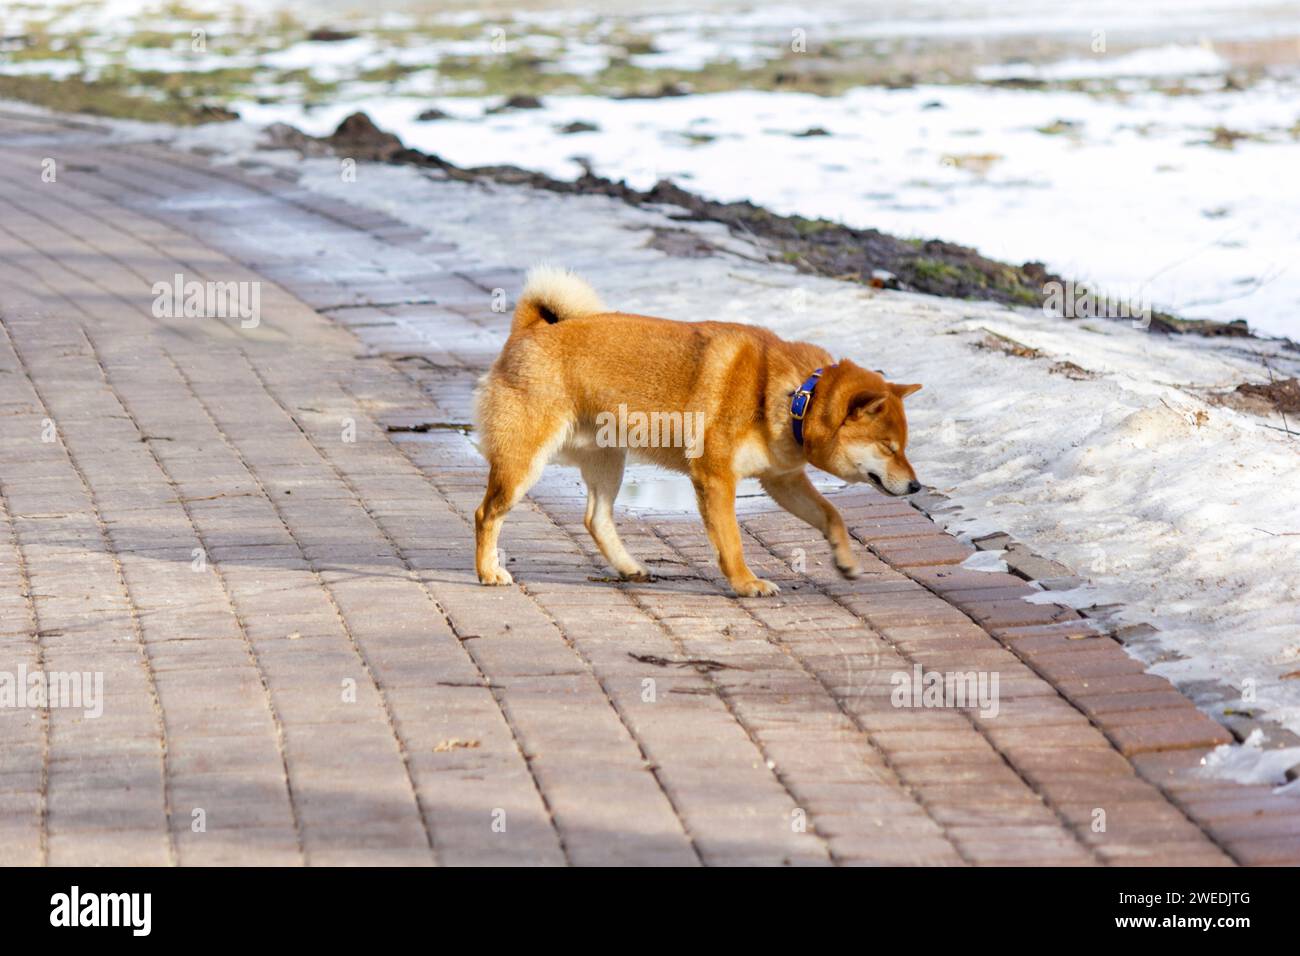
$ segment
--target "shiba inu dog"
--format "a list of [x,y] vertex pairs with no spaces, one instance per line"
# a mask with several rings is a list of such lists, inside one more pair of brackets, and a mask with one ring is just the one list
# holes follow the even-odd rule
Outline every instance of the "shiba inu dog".
[[503,519],[553,459],[579,467],[589,493],[584,523],[608,562],[626,580],[650,580],[647,570],[627,552],[614,527],[613,504],[621,486],[627,455],[690,475],[699,509],[722,570],[738,596],[776,595],[778,586],[757,578],[744,561],[734,497],[739,480],[754,476],[776,502],[823,534],[844,577],[860,573],[842,517],[812,484],[804,469],[808,463],[849,482],[868,481],[891,495],[905,495],[921,489],[906,455],[907,427],[902,400],[922,386],[887,382],[882,376],[807,343],[788,342],[761,328],[722,322],[682,322],[610,311],[587,282],[565,270],[542,266],[529,272],[504,348],[478,389],[476,410],[480,448],[490,467],[485,497],[476,514],[476,571],[484,585],[509,585],[513,579],[499,564],[497,545]]

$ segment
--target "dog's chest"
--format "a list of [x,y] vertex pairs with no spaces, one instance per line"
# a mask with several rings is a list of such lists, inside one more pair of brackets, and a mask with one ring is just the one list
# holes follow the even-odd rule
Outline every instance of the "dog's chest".
[[749,437],[738,444],[732,458],[732,468],[737,478],[753,477],[767,473],[772,470],[772,461],[766,443],[756,437]]

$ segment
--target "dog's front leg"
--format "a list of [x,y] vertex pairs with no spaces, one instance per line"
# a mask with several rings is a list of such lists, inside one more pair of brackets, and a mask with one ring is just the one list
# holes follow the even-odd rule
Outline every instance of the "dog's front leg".
[[760,478],[760,482],[767,493],[783,508],[822,533],[831,546],[837,570],[846,578],[857,578],[862,572],[851,547],[850,538],[843,520],[837,510],[813,485],[806,472],[800,471],[794,473]]
[[709,538],[718,554],[721,569],[738,595],[747,597],[768,596],[779,593],[779,587],[771,582],[757,578],[745,563],[739,528],[735,513],[736,480],[731,477],[720,477],[700,474],[693,477],[699,508]]

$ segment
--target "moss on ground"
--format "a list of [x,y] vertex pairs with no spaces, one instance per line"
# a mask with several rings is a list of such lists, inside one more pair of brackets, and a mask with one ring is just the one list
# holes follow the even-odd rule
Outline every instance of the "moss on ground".
[[80,113],[111,118],[189,125],[232,119],[234,115],[215,104],[207,104],[192,98],[158,98],[129,93],[116,84],[72,78],[58,80],[37,76],[0,76],[0,98],[25,101],[59,112]]

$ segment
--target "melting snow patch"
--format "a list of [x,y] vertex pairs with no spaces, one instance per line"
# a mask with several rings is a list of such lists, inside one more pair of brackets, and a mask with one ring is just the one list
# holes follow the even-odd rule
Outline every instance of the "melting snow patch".
[[968,570],[990,572],[1008,572],[1008,566],[1001,556],[1006,552],[1002,550],[986,550],[984,551],[977,551],[961,563],[961,568]]
[[1243,784],[1284,784],[1286,779],[1285,774],[1288,769],[1300,763],[1300,747],[1267,750],[1262,747],[1266,737],[1261,729],[1254,729],[1242,744],[1227,744],[1217,747],[1202,759],[1201,775],[1231,780]]
[[1162,47],[1139,50],[1118,57],[1077,58],[1040,66],[1026,63],[999,64],[977,67],[975,73],[979,79],[996,79],[1024,77],[1048,80],[1066,80],[1102,77],[1149,77],[1182,76],[1222,72],[1231,66],[1226,60],[1205,47],[1168,45]]

